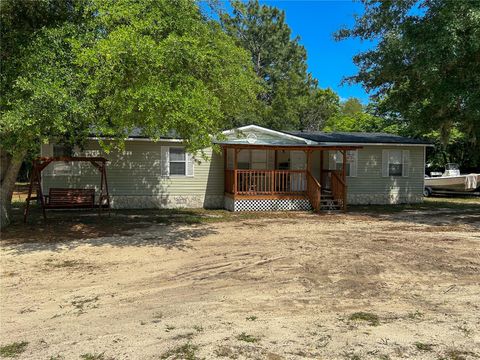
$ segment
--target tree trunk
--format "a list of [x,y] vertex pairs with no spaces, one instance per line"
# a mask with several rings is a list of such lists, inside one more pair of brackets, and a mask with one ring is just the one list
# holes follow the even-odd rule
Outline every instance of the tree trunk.
[[15,186],[15,182],[23,160],[26,154],[26,151],[22,151],[12,155],[8,154],[0,148],[0,155],[1,161],[0,165],[1,169],[0,200],[0,229],[5,228],[11,221],[11,202]]

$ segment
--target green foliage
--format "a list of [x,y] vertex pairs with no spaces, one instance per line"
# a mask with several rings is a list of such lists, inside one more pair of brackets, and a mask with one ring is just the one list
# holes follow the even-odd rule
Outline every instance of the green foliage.
[[[172,1],[135,0],[103,1],[98,0],[65,2],[60,0],[24,1],[4,0],[2,4],[2,58],[4,64],[1,71],[2,91],[6,96],[2,99],[0,131],[2,138],[2,147],[13,153],[30,147],[38,148],[40,143],[52,139],[72,144],[82,142],[90,133],[107,135],[121,139],[134,127],[141,127],[146,135],[156,138],[173,131],[185,139],[192,150],[210,145],[210,135],[217,133],[224,128],[226,118],[236,116],[255,101],[258,85],[247,52],[237,46],[233,40],[223,32],[219,25],[203,17],[195,3],[185,0]],[[38,25],[32,29],[31,23]]]
[[221,14],[222,25],[227,33],[235,37],[240,45],[249,51],[256,75],[262,80],[263,89],[258,93],[258,98],[261,102],[259,107],[255,109],[245,118],[240,118],[232,125],[238,125],[253,121],[258,124],[275,129],[298,129],[300,125],[301,112],[302,106],[305,102],[305,96],[309,95],[312,88],[315,89],[316,83],[307,71],[306,56],[306,49],[299,44],[299,37],[291,39],[291,30],[285,22],[285,13],[274,7],[259,4],[258,0],[251,0],[246,3],[236,0],[232,2],[233,14]]
[[78,128],[85,120],[83,115],[89,107],[84,100],[83,92],[76,78],[76,69],[72,64],[72,55],[67,39],[72,33],[73,27],[81,21],[82,17],[81,1],[74,7],[70,1],[45,0],[41,1],[19,1],[7,0],[0,3],[0,10],[2,23],[1,32],[1,52],[2,66],[0,71],[2,96],[0,111],[1,116],[0,133],[2,140],[2,148],[13,154],[26,149],[38,148],[47,135],[54,137],[76,132]]
[[185,0],[179,1],[134,0],[110,1],[93,1],[97,15],[91,21],[90,37],[85,41],[76,43],[75,48],[79,54],[77,59],[89,80],[87,92],[98,106],[96,128],[97,132],[117,134],[119,130],[140,126],[146,135],[157,139],[173,130],[193,148],[210,146],[210,135],[216,134],[224,127],[226,118],[238,116],[249,105],[254,104],[257,90],[256,79],[246,51],[237,46],[233,40],[223,32],[218,23],[206,20],[193,2]]
[[364,108],[364,107],[357,98],[350,98],[341,104],[338,112],[329,117],[325,123],[323,130],[329,132],[381,132],[397,134],[401,132],[399,124],[381,117],[370,114],[374,111],[369,107]]
[[441,140],[441,136],[438,131],[434,131],[426,135],[426,138],[430,140],[434,146],[433,148],[427,148],[427,167],[429,171],[443,171],[446,164],[449,163],[455,163],[459,164],[462,172],[480,171],[480,152],[471,150],[475,149],[475,145],[469,137],[464,133],[454,128],[452,130],[448,140],[446,143]]
[[300,124],[299,129],[306,131],[318,131],[322,130],[330,119],[338,114],[340,106],[338,95],[332,90],[328,88],[324,90],[316,88],[310,90],[308,94],[304,97],[300,107]]
[[[391,1],[363,0],[365,11],[363,15],[357,18],[353,28],[340,30],[336,35],[338,40],[355,37],[365,40],[375,41],[376,45],[373,49],[360,53],[354,57],[354,61],[359,67],[359,73],[347,80],[362,83],[366,90],[371,92],[378,101],[380,112],[409,123],[420,133],[439,132],[444,143],[454,127],[474,141],[480,137],[480,1],[421,0]],[[476,149],[472,148],[472,152],[479,151],[478,144]]]
[[352,116],[362,112],[364,110],[362,104],[359,99],[358,99],[354,97],[348,99],[343,103],[341,107],[341,111],[343,115]]

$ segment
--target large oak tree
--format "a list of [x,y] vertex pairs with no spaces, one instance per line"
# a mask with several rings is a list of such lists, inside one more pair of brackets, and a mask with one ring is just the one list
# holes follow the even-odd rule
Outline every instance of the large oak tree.
[[10,207],[14,183],[22,160],[28,150],[50,140],[72,144],[81,143],[89,134],[106,135],[121,140],[134,127],[141,127],[146,135],[157,139],[173,130],[185,140],[192,151],[210,145],[210,137],[224,128],[225,119],[234,117],[243,112],[244,108],[255,103],[259,85],[248,54],[223,32],[219,24],[204,17],[195,3],[187,0],[23,0],[4,0],[0,3],[1,17],[1,83],[2,99],[0,104],[1,168],[1,227],[10,221]]

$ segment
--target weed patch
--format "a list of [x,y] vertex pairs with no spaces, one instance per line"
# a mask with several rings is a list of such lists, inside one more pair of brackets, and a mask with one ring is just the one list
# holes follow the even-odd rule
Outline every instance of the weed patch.
[[104,355],[104,353],[94,354],[90,353],[87,353],[80,355],[80,357],[83,360],[107,360]]
[[162,355],[161,354],[161,359],[178,360],[196,360],[201,359],[197,357],[196,353],[199,347],[190,343],[186,343],[186,344],[180,346],[172,349],[166,352]]
[[253,343],[258,342],[258,338],[255,337],[251,335],[249,335],[244,332],[243,332],[236,337],[237,339],[238,340],[250,343]]
[[20,342],[15,342],[11,344],[5,345],[0,347],[0,356],[3,357],[15,357],[24,352],[25,351],[28,344],[28,342],[24,341]]
[[376,315],[372,313],[364,312],[358,312],[351,314],[348,319],[351,321],[363,321],[367,322],[371,326],[378,326],[379,324],[379,317]]
[[417,350],[424,351],[432,351],[433,349],[433,345],[428,343],[416,342],[414,344]]

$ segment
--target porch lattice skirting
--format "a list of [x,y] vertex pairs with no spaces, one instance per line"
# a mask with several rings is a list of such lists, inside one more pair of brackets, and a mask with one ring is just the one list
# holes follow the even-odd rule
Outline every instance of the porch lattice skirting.
[[225,199],[225,209],[232,211],[301,211],[308,211],[312,209],[311,205],[308,199],[253,199],[235,200],[231,198],[226,196]]

